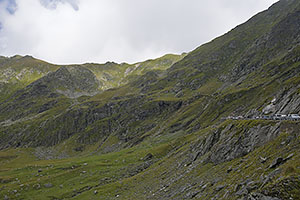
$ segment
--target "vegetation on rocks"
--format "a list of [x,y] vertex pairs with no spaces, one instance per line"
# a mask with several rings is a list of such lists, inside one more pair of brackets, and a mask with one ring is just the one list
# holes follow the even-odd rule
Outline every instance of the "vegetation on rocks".
[[0,57],[0,198],[5,199],[264,199],[300,199],[300,121],[283,121],[252,119],[231,120],[225,117],[241,115],[247,117],[262,115],[267,109],[268,114],[296,114],[300,112],[300,13],[300,2],[296,0],[281,0],[269,8],[222,36],[186,54],[178,55],[166,55],[160,58],[133,64],[108,62],[104,64],[89,63],[81,65],[60,66],[47,63],[28,56]]

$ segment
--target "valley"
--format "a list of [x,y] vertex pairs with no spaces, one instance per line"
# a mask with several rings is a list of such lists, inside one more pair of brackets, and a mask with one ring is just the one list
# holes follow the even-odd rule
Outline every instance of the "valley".
[[[56,65],[28,56],[0,57],[0,198],[7,199],[129,199],[220,199],[271,200],[300,199],[300,121],[291,119],[300,113],[300,2],[296,0],[280,0],[267,10],[260,13],[223,35],[201,46],[190,52],[179,55],[168,54],[159,58],[132,64],[108,62],[104,64],[88,63],[80,65]],[[276,119],[280,116],[285,116],[285,120]]]

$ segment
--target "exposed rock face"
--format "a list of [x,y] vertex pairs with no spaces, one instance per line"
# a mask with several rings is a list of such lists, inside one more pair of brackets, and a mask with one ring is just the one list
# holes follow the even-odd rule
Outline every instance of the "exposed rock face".
[[249,199],[250,200],[280,200],[279,198],[267,196],[264,195],[259,193],[256,193],[250,196],[249,194],[249,197],[246,197],[247,200]]
[[236,127],[231,123],[222,130],[216,130],[214,133],[210,134],[205,138],[200,140],[196,146],[192,146],[191,151],[197,153],[194,153],[195,156],[193,160],[194,161],[201,156],[209,152],[209,155],[205,162],[212,162],[216,164],[232,160],[246,155],[251,152],[255,149],[267,143],[277,137],[279,133],[279,124],[272,126],[271,125],[263,126],[259,125],[255,127],[248,129],[243,129]]
[[[263,145],[267,143],[278,136],[279,132],[279,124],[274,126],[266,125],[268,126],[263,126],[259,125],[250,129],[246,131],[242,131],[233,127],[230,128],[230,130],[226,129],[220,133],[220,139],[214,146],[211,150],[210,160],[216,164],[222,162],[231,160],[236,158],[241,157],[251,152],[258,147]],[[233,125],[228,125],[231,126]]]
[[275,105],[275,111],[276,109],[279,113],[290,114],[292,110],[293,113],[299,113],[300,111],[300,96],[298,93],[298,88],[292,88],[292,89],[285,91],[279,94],[279,99],[277,103]]
[[[85,144],[93,144],[100,140],[100,141],[111,135],[115,135],[122,143],[137,144],[143,140],[142,135],[158,125],[154,122],[160,119],[166,119],[165,117],[181,108],[183,102],[175,102],[159,101],[147,102],[146,98],[142,96],[135,97],[137,98],[113,102],[104,105],[99,107],[91,107],[87,109],[80,108],[78,109],[73,109],[61,114],[53,119],[48,121],[40,122],[39,126],[33,129],[24,129],[17,137],[7,138],[3,138],[3,145],[7,146],[7,143],[22,146],[31,140],[30,144],[34,146],[51,146],[59,143],[67,139],[75,134],[79,134],[77,137],[77,142]],[[49,106],[54,104],[56,102],[50,102],[42,106],[39,111],[40,112],[47,110]],[[33,139],[27,135],[33,135],[38,134],[39,138]],[[114,147],[108,151],[115,151],[117,147]],[[152,119],[149,124],[144,122],[150,119]],[[49,134],[42,135],[40,130]],[[9,135],[9,129],[7,129],[6,134]],[[119,144],[117,148],[122,148]],[[143,123],[143,127],[139,125]]]
[[[283,130],[288,131],[284,122],[278,122],[276,123],[272,123],[264,126],[259,124],[255,126],[249,128],[249,124],[245,123],[245,127],[237,127],[233,124],[230,124],[222,128],[215,131],[204,138],[200,138],[198,142],[191,147],[191,151],[194,156],[192,162],[196,161],[200,157],[208,153],[208,155],[205,161],[210,162],[217,164],[233,160],[234,159],[242,157],[248,154],[258,148],[274,140]],[[287,158],[278,158],[268,167],[275,168],[282,164],[292,157],[293,154]],[[287,142],[282,143],[287,145],[291,140],[295,139],[300,135],[297,132],[298,128],[294,127],[290,127],[293,132],[290,132],[290,136]],[[262,158],[262,163],[266,162],[266,158]]]

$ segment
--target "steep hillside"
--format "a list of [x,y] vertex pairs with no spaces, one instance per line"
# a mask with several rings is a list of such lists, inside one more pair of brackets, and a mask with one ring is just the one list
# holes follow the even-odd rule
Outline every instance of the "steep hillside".
[[59,67],[45,62],[40,60],[35,59],[29,56],[21,57],[23,56],[15,56],[10,58],[4,57],[0,57],[0,90],[1,94],[0,101],[3,100],[13,93],[19,89],[23,88],[34,81],[44,76],[50,72],[56,71]]
[[0,195],[7,199],[99,199],[282,199],[300,199],[300,122],[286,118],[264,120],[262,115],[287,114],[300,114],[300,2],[296,0],[282,0],[224,35],[182,56],[168,55],[157,59],[131,65],[110,63],[65,66],[57,68],[23,87],[15,90],[0,103],[0,170]]

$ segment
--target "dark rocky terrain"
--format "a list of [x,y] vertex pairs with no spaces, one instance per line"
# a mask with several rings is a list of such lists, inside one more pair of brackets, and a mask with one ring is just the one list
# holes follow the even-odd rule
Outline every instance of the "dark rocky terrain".
[[178,55],[167,55],[157,59],[134,64],[119,64],[115,63],[62,66],[53,65],[27,56],[23,57],[0,58],[0,69],[2,73],[0,77],[0,173],[0,194],[5,199],[243,199],[256,200],[300,199],[300,121],[251,119],[230,120],[228,116],[240,116],[251,117],[260,115],[287,114],[300,114],[300,2],[296,0],[281,0],[265,11],[258,14],[219,38],[201,46],[188,54]]

